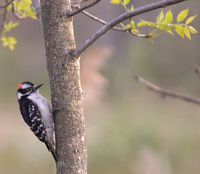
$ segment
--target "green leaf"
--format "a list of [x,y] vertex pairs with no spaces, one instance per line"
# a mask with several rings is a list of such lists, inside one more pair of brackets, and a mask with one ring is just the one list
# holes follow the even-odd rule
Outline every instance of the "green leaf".
[[168,24],[172,22],[173,18],[173,15],[170,9],[166,14],[165,20],[167,24],[168,22]]
[[135,29],[132,29],[132,31],[136,33],[140,33],[139,30]]
[[131,0],[123,0],[124,5],[127,5],[130,1]]
[[198,31],[194,28],[192,26],[188,26],[189,30],[192,34],[198,33]]
[[19,23],[17,21],[16,23],[12,23],[12,28],[13,28],[19,25]]
[[14,46],[17,42],[15,38],[13,37],[8,37],[8,39],[9,45],[8,45],[11,50],[14,50]]
[[187,25],[192,22],[197,15],[193,16],[191,16],[191,17],[187,19],[185,24],[187,24]]
[[30,0],[19,0],[21,1],[16,1],[15,5],[15,9],[18,14],[23,17],[30,17],[34,19],[36,19],[36,13],[32,5],[32,1]]
[[190,33],[188,27],[186,27],[188,26],[184,27],[184,33],[191,41]]
[[160,25],[158,24],[167,25],[166,19],[163,19],[160,23],[157,24]]
[[146,22],[147,21],[142,20],[141,21],[137,23],[137,27],[142,27],[147,25]]
[[6,37],[4,35],[1,39],[1,40],[3,43],[4,48],[6,46],[8,46],[8,41]]
[[14,51],[12,50],[14,50],[14,45],[10,44],[9,45],[10,50]]
[[16,44],[17,42],[15,38],[13,37],[8,37],[8,40],[10,44]]
[[5,22],[4,26],[5,32],[11,31],[10,30],[10,28],[9,27]]
[[184,38],[184,29],[182,25],[176,25],[175,28],[176,32],[183,38]]
[[147,23],[145,24],[151,27],[154,27],[156,25],[153,23],[148,21],[144,21]]
[[3,43],[4,48],[6,46],[7,46],[12,50],[14,50],[14,46],[17,42],[15,38],[14,37],[10,37],[6,38],[4,35],[1,39],[1,40]]
[[5,32],[7,32],[11,30],[13,28],[19,25],[19,23],[13,23],[13,21],[10,21],[7,25],[5,22],[4,26]]
[[181,22],[182,21],[187,17],[188,13],[188,8],[184,10],[179,13],[177,17],[177,22]]
[[164,20],[164,17],[163,8],[157,18],[157,23],[160,23],[163,18]]
[[130,28],[131,26],[132,25],[128,24],[127,23],[126,28]]
[[134,10],[134,6],[132,4],[131,6],[131,10]]
[[36,13],[37,12],[33,11],[30,10],[26,12],[25,16],[27,17],[31,17],[33,19],[37,19],[36,14]]
[[134,29],[135,27],[135,23],[132,19],[131,21],[131,25],[132,27],[130,28]]
[[166,30],[166,32],[167,32],[174,36],[173,32],[170,30]]
[[19,25],[19,23],[13,23],[13,21],[10,21],[8,24],[9,28],[13,28]]
[[121,2],[121,0],[111,0],[110,3],[115,4],[120,4]]

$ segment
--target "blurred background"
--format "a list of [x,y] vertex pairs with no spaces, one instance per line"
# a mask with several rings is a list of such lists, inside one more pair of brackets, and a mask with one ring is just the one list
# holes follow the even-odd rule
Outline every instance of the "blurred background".
[[[81,75],[83,88],[86,92],[85,100],[85,113],[88,149],[88,173],[95,174],[200,174],[200,107],[195,104],[171,98],[162,99],[159,95],[148,90],[134,80],[134,76],[139,75],[155,84],[189,96],[200,97],[200,77],[194,73],[194,65],[200,66],[200,39],[199,34],[191,35],[192,40],[182,38],[176,34],[172,36],[167,32],[155,38],[152,44],[148,39],[138,38],[126,33],[114,31],[109,31],[90,47],[83,55],[81,61]],[[46,149],[45,145],[38,140],[29,129],[25,127],[18,110],[16,91],[19,83],[27,80],[37,84],[43,83],[40,93],[50,100],[50,95],[48,75],[46,68],[45,51],[42,33],[38,21],[29,18],[20,22],[20,25],[7,35],[15,36],[18,42],[13,52],[0,44],[0,141],[0,174],[51,174],[55,173],[55,165],[50,153]],[[88,18],[82,14],[78,14],[74,19],[75,38],[78,47],[102,25]],[[122,6],[110,4],[108,0],[104,0],[88,11],[106,21],[108,21],[125,11]],[[189,16],[198,15],[191,25],[200,32],[200,0],[194,0],[185,2],[166,8],[172,10],[175,22],[177,14],[184,9],[189,8]],[[156,16],[160,13],[160,9],[133,18],[137,23],[140,19],[156,21]],[[154,0],[130,0],[135,8],[156,1]],[[10,12],[6,20],[16,21]],[[150,29],[141,30],[147,33]]]

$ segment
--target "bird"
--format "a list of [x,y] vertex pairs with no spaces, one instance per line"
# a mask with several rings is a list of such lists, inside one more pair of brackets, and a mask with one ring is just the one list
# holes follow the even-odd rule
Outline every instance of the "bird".
[[19,84],[17,90],[17,94],[19,110],[21,114],[23,120],[26,126],[30,128],[31,130],[40,141],[45,143],[45,144],[47,148],[52,154],[55,161],[56,163],[57,161],[57,156],[56,152],[54,148],[54,141],[53,137],[54,131],[54,124],[53,113],[49,101],[41,95],[39,93],[39,89],[43,84],[38,85],[34,85],[34,84],[28,81],[26,81]]

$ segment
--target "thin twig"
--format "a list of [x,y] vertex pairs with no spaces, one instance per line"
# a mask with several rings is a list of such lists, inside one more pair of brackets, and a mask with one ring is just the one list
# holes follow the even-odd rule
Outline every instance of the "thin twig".
[[94,0],[94,1],[82,7],[78,6],[80,7],[75,11],[73,11],[67,15],[69,16],[67,17],[71,17],[81,12],[86,9],[91,7],[100,2],[102,0]]
[[134,36],[143,37],[144,38],[148,38],[150,36],[147,34],[140,34],[136,33],[131,30],[129,30],[129,34],[130,33]]
[[[131,28],[125,28],[117,27],[113,27],[112,30],[121,31],[125,32],[129,31],[132,35],[141,37],[148,38],[148,34],[139,34],[132,31]],[[103,20],[95,16],[84,10],[81,12],[90,18],[104,25],[105,25],[107,24],[108,23]]]
[[[3,21],[1,27],[0,33],[3,33],[4,25],[6,20],[7,8],[4,9],[3,17]],[[6,0],[6,4],[7,4],[7,0]]]
[[[129,31],[132,35],[141,37],[148,38],[148,34],[139,34],[132,31],[131,28],[125,28],[117,27],[113,27],[112,30],[121,31],[125,32]],[[107,24],[108,23],[103,20],[95,16],[84,10],[81,12],[90,18],[104,25],[105,25]]]
[[156,9],[165,7],[171,5],[179,3],[184,1],[186,0],[161,0],[163,1],[158,1],[158,2],[143,6],[135,9],[131,11],[126,12],[115,18],[109,22],[100,29],[89,38],[77,49],[73,52],[73,55],[74,59],[78,58],[84,51],[100,37],[115,26],[125,20],[140,14],[151,11]]
[[179,94],[172,91],[171,90],[162,88],[155,85],[138,76],[135,77],[135,78],[137,82],[138,82],[145,86],[149,89],[162,95],[163,99],[164,98],[167,96],[173,97],[179,99],[184,100],[186,101],[195,103],[200,105],[200,100],[195,98]]
[[[107,23],[107,22],[91,14],[84,10],[81,12],[90,18],[104,25],[108,24]],[[129,30],[129,28],[122,28],[118,27],[114,27],[111,29],[118,31],[124,31],[125,32]]]
[[25,18],[24,16],[21,16],[16,12],[15,7],[15,2],[13,2],[12,5],[12,9],[13,13],[16,18],[21,20]]
[[4,8],[11,4],[14,0],[11,0],[11,1],[3,5],[0,5],[0,8]]

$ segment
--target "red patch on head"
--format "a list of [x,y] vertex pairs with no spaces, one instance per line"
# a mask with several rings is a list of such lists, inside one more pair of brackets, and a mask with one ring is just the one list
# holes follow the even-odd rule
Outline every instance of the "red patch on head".
[[22,84],[19,84],[17,89],[18,89],[22,88]]

